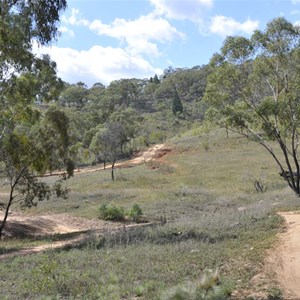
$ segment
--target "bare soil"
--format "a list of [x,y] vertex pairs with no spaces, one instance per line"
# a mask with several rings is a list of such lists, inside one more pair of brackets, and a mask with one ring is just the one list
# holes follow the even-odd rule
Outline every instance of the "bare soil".
[[[231,295],[234,300],[246,299],[265,300],[277,299],[290,300],[300,300],[300,218],[300,211],[294,212],[281,212],[277,213],[284,218],[285,222],[284,232],[278,233],[277,240],[274,246],[267,251],[265,259],[261,266],[261,272],[255,275],[249,282],[249,288],[245,289],[241,289],[237,288]],[[280,297],[280,291],[282,294]]]
[[276,278],[282,289],[284,293],[284,299],[295,300],[300,300],[300,211],[296,212],[282,212],[278,214],[285,218],[286,224],[286,230],[284,233],[280,234],[278,244],[267,259],[276,275]]
[[[14,251],[8,253],[0,254],[0,260],[15,256],[39,253],[50,248],[59,248],[64,246],[78,243],[86,238],[88,232],[95,231],[100,234],[108,232],[114,232],[123,229],[129,228],[133,226],[144,226],[144,224],[128,224],[112,222],[109,222],[97,219],[87,219],[78,217],[68,214],[51,214],[35,216],[31,216],[25,215],[19,212],[11,212],[8,218],[5,230],[4,231],[4,240],[10,238],[17,238],[37,236],[41,236],[45,237],[57,234],[61,235],[62,239],[51,243],[22,249]],[[130,167],[161,158],[172,150],[164,144],[160,144],[152,147],[145,151],[139,153],[133,159],[116,164],[116,167],[123,168]],[[79,175],[85,173],[94,172],[103,170],[103,168],[96,167],[94,168],[86,168],[76,172],[75,175]],[[4,198],[9,195],[5,193],[0,193],[0,198]],[[3,219],[4,213],[0,211],[0,220]],[[59,174],[51,174],[52,177]]]
[[[42,236],[58,234],[62,234],[78,232],[82,232],[90,230],[97,230],[101,229],[106,230],[112,230],[121,225],[113,222],[108,222],[98,219],[87,219],[73,216],[65,213],[61,214],[57,214],[34,216],[28,216],[23,214],[19,212],[12,212],[8,218],[7,224],[4,233],[4,237],[19,237]],[[1,219],[4,213],[0,212],[0,217]]]
[[[124,161],[115,164],[115,168],[125,168],[132,167],[136,165],[145,163],[153,160],[157,160],[162,157],[164,156],[171,151],[171,148],[169,147],[165,144],[158,144],[149,148],[145,151],[141,151],[137,153],[136,154],[134,158],[129,160]],[[103,166],[99,167],[88,167],[81,169],[74,170],[74,176],[86,173],[96,172],[104,170]],[[55,172],[53,173],[45,174],[44,177],[51,176],[56,176],[61,175],[64,173],[62,172]],[[110,165],[106,165],[106,169],[110,168],[112,166]],[[1,192],[0,195],[1,197]]]
[[6,253],[0,254],[0,260],[7,259],[16,256],[34,254],[50,249],[61,248],[67,246],[73,246],[80,243],[89,237],[90,232],[100,236],[106,233],[112,233],[123,230],[127,230],[133,227],[142,226],[148,226],[153,224],[151,223],[146,223],[136,224],[120,222],[110,222],[97,219],[88,219],[77,217],[67,214],[57,214],[38,216],[25,216],[19,213],[13,213],[9,218],[5,232],[4,242],[8,237],[33,237],[31,236],[41,237],[46,239],[56,234],[56,240],[50,243],[24,248],[17,250],[10,250]]

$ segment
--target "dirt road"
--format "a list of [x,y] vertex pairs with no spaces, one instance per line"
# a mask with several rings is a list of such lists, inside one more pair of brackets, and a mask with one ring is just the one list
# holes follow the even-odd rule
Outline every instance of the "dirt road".
[[[172,150],[165,144],[158,144],[146,149],[148,150],[138,152],[134,158],[129,160],[123,161],[115,164],[115,168],[122,168],[131,167],[136,165],[145,163],[159,158],[163,156]],[[99,167],[87,167],[82,169],[76,170],[74,170],[74,174],[75,176],[80,174],[87,173],[96,172],[104,170],[103,166]],[[63,174],[65,172],[54,172],[56,173],[46,174],[45,173],[44,177],[53,176],[58,176]],[[110,169],[111,165],[106,165],[106,169]]]
[[279,213],[286,221],[286,232],[280,235],[278,247],[276,247],[270,256],[269,261],[272,265],[273,269],[277,275],[277,279],[280,285],[284,292],[284,299],[296,300],[300,300],[300,211],[296,212],[289,212]]

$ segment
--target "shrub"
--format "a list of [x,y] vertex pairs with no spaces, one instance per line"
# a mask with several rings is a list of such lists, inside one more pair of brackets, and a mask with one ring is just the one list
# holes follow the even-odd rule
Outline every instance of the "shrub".
[[149,143],[152,144],[156,143],[160,143],[164,141],[166,137],[166,134],[164,132],[155,130],[150,133],[149,139]]
[[123,208],[122,207],[118,207],[113,204],[102,204],[99,208],[99,218],[101,219],[113,221],[124,221],[125,217],[125,213]]
[[139,222],[141,219],[142,214],[143,216],[143,212],[141,208],[138,204],[134,204],[131,208],[127,213],[128,218],[134,221],[135,222]]
[[126,216],[130,220],[134,221],[135,222],[139,222],[141,221],[141,217],[143,214],[143,212],[141,208],[138,204],[134,204],[127,212],[121,207],[119,207],[113,204],[102,204],[99,208],[99,218],[104,220],[117,221],[124,221]]

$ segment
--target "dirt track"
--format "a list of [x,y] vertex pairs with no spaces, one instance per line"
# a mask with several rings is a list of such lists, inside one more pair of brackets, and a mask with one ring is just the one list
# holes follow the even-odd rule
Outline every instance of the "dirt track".
[[[115,168],[125,168],[148,162],[152,160],[158,159],[168,153],[168,152],[172,150],[164,144],[157,144],[144,151],[137,153],[135,158],[118,163],[115,164]],[[74,170],[74,176],[86,173],[96,172],[104,170],[104,167],[88,167],[86,168],[81,169],[77,170]],[[44,177],[51,176],[55,176],[63,174],[63,172],[56,172],[58,173],[53,173],[44,175]],[[106,165],[107,169],[111,167],[111,165]]]
[[[35,216],[27,216],[17,212],[12,212],[9,216],[4,233],[5,237],[32,236],[44,236],[56,234],[63,234],[75,233],[73,237],[64,240],[58,241],[48,244],[31,247],[0,255],[0,260],[12,257],[18,255],[25,255],[42,252],[43,251],[50,248],[57,248],[82,241],[86,236],[86,231],[95,230],[99,233],[111,232],[121,230],[125,225],[122,223],[108,222],[97,219],[85,219],[66,214],[58,214]],[[136,157],[133,159],[117,164],[116,167],[124,168],[136,165],[160,158],[171,150],[163,144],[156,145],[143,152],[138,153]],[[87,168],[75,173],[76,176],[85,173],[94,172],[103,170],[103,168]],[[128,228],[134,226],[143,226],[143,224],[129,224],[125,227]],[[0,197],[6,197],[8,193],[0,193]],[[0,211],[0,221],[3,217],[4,213]]]
[[279,236],[279,242],[277,247],[273,251],[270,256],[268,260],[271,264],[272,268],[277,275],[277,279],[280,285],[284,292],[284,299],[296,300],[300,300],[300,212],[281,212],[280,215],[285,218],[287,227],[285,232]]
[[18,232],[24,234],[48,237],[56,233],[60,234],[59,240],[49,243],[36,246],[28,247],[22,249],[10,251],[7,253],[0,254],[0,260],[2,260],[17,256],[34,254],[42,252],[49,249],[61,248],[69,245],[73,245],[82,242],[89,237],[89,233],[93,233],[99,235],[103,235],[106,233],[111,233],[130,229],[134,227],[146,226],[150,226],[154,223],[147,223],[135,224],[116,222],[108,222],[98,219],[88,219],[76,217],[66,214],[57,214],[34,217],[23,216],[23,215],[17,213],[10,216],[8,227],[8,233],[12,229],[14,235],[18,235]]

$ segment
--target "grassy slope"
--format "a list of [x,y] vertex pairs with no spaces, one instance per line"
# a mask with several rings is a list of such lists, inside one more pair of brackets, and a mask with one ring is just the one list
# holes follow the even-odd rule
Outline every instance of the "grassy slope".
[[[109,171],[85,174],[73,178],[67,183],[72,191],[68,200],[44,202],[31,213],[46,211],[75,213],[80,216],[97,217],[97,208],[100,204],[113,202],[126,208],[137,202],[141,206],[147,218],[158,220],[164,215],[168,221],[165,226],[130,232],[107,238],[103,241],[97,237],[91,236],[88,244],[79,249],[49,253],[37,256],[21,257],[0,263],[0,290],[10,298],[39,297],[43,294],[55,296],[59,294],[69,297],[77,296],[89,299],[131,299],[136,296],[146,299],[157,299],[163,290],[188,281],[195,282],[208,270],[220,269],[221,279],[225,284],[229,282],[237,289],[242,290],[252,288],[251,278],[260,271],[261,265],[265,252],[274,242],[276,233],[282,225],[280,218],[273,214],[277,210],[297,207],[299,200],[287,189],[270,157],[256,144],[231,134],[227,140],[225,132],[218,130],[206,135],[195,129],[171,141],[173,152],[160,162],[154,162],[128,169],[117,170],[115,183],[110,181]],[[268,189],[266,193],[256,193],[253,184],[253,178],[258,178],[261,174]]]

